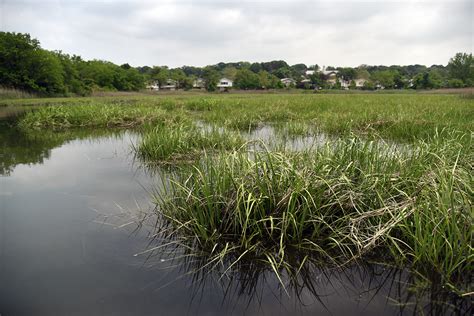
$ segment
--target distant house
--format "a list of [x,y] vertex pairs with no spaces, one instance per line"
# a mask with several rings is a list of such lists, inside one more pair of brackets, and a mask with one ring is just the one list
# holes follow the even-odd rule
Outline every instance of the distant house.
[[326,70],[323,68],[324,69],[320,71],[324,76],[328,85],[333,86],[339,83],[341,88],[347,90],[349,89],[351,82],[350,80],[347,80],[342,77],[338,77],[339,72],[336,70]]
[[291,78],[282,78],[281,80],[282,84],[286,87],[294,86],[296,83],[297,82],[293,79]]
[[201,89],[205,88],[205,80],[201,78],[196,78],[198,79],[194,80],[193,84],[193,88],[196,89]]
[[220,79],[217,85],[217,88],[220,90],[226,90],[232,87],[233,85],[233,81],[225,77]]
[[314,74],[315,72],[315,70],[306,70],[305,73],[306,76],[310,76]]
[[158,91],[160,88],[158,81],[151,81],[147,83],[146,88],[147,90]]
[[169,90],[171,91],[176,90],[177,84],[177,82],[175,80],[171,79],[167,79],[164,84],[160,86],[160,89],[165,90]]
[[360,78],[358,79],[354,79],[355,87],[358,88],[363,88],[366,83],[368,80]]
[[346,80],[342,78],[339,78],[339,81],[341,85],[342,90],[343,89],[348,90],[350,86],[350,80]]
[[336,70],[332,70],[326,71],[328,70],[325,70],[321,71],[326,78],[327,83],[331,85],[335,85],[337,82],[338,81],[337,78],[338,71]]

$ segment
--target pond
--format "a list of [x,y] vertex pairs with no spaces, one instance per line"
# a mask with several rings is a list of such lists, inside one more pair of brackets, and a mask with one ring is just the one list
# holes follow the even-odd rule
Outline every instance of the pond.
[[[155,252],[155,256],[137,255],[150,247],[150,235],[154,234],[152,226],[144,225],[137,228],[137,222],[150,214],[153,208],[149,190],[160,182],[160,171],[151,173],[135,161],[131,146],[140,136],[132,131],[82,131],[60,133],[46,132],[35,135],[26,134],[15,128],[11,117],[0,121],[0,140],[2,147],[0,160],[0,315],[230,315],[393,315],[413,313],[413,306],[400,306],[398,301],[407,299],[406,287],[407,273],[377,265],[351,266],[339,270],[310,269],[294,287],[289,287],[287,294],[271,271],[251,267],[230,278],[222,278],[212,271],[200,276],[190,272],[199,264]],[[421,300],[424,309],[432,312],[432,302]]]

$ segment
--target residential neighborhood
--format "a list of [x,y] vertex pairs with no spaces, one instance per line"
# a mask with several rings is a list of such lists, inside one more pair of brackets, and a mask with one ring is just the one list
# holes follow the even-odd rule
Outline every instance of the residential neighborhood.
[[[286,77],[280,79],[276,78],[278,82],[274,88],[266,84],[258,82],[252,89],[283,88],[289,89],[293,88],[319,90],[326,89],[340,89],[344,90],[355,89],[366,89],[370,90],[375,89],[382,90],[386,87],[379,82],[375,82],[372,89],[366,85],[370,81],[365,78],[353,77],[342,74],[339,70],[323,67],[315,70],[306,70],[303,74],[296,78]],[[210,80],[199,77],[192,80],[191,88],[184,83],[180,85],[178,80],[168,78],[160,82],[159,80],[149,80],[145,89],[152,91],[173,91],[179,89],[190,89],[202,90],[207,89],[206,83]],[[215,82],[215,89],[219,91],[227,91],[232,88],[237,89],[241,88],[239,84],[235,85],[234,82],[236,80],[226,77],[221,77],[218,79],[213,78]],[[413,87],[413,79],[406,83],[408,87]],[[246,90],[249,88],[243,88]]]

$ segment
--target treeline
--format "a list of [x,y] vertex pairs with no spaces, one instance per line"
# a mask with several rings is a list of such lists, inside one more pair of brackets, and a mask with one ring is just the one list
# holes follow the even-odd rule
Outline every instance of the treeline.
[[71,56],[57,51],[49,51],[41,48],[38,40],[31,38],[29,34],[0,32],[0,86],[24,90],[42,95],[88,95],[94,90],[102,89],[124,91],[138,90],[145,87],[145,78],[138,70],[127,65],[118,66],[110,62],[97,60],[87,61],[76,55]]
[[[31,38],[29,34],[0,32],[0,86],[18,89],[42,95],[87,95],[96,90],[123,91],[137,91],[146,87],[147,83],[155,82],[162,86],[172,79],[178,89],[191,89],[196,86],[196,82],[199,78],[207,91],[215,91],[220,78],[224,77],[234,81],[233,86],[238,89],[274,89],[285,88],[289,84],[283,84],[281,78],[292,78],[291,86],[304,89],[327,89],[356,88],[355,81],[362,78],[364,84],[356,87],[369,90],[381,87],[388,89],[424,89],[474,87],[474,62],[472,54],[460,53],[451,58],[447,66],[435,65],[428,67],[421,65],[395,66],[376,66],[362,65],[358,67],[325,67],[323,72],[318,64],[308,66],[304,64],[289,65],[283,60],[257,63],[242,62],[224,63],[203,67],[184,66],[177,68],[169,68],[165,66],[143,67],[132,67],[128,64],[116,65],[110,62],[98,60],[85,61],[80,56],[64,54],[59,51],[50,51],[42,49],[38,40]],[[327,73],[332,70],[336,72],[337,80],[331,80]]]

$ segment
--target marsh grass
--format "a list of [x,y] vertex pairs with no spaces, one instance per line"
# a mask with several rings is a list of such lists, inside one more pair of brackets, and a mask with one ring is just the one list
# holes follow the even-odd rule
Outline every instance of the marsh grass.
[[319,133],[315,125],[310,122],[304,121],[293,120],[286,122],[282,122],[274,124],[274,129],[278,137],[285,139],[286,138],[299,138],[303,137],[314,136]]
[[241,94],[237,95],[186,95],[74,98],[7,100],[5,105],[45,105],[38,108],[38,113],[26,117],[24,124],[30,127],[59,127],[63,128],[81,126],[136,126],[158,120],[164,116],[181,116],[236,130],[248,131],[267,124],[288,124],[288,132],[295,135],[308,132],[308,126],[316,127],[317,131],[339,136],[345,136],[355,133],[365,137],[374,135],[386,139],[409,142],[419,139],[426,139],[434,135],[437,130],[448,129],[466,132],[472,129],[474,118],[473,99],[456,95],[424,94],[372,94],[302,95],[298,94],[284,95]]
[[34,111],[30,111],[24,116],[20,122],[20,126],[26,128],[53,128],[60,129],[80,127],[125,127],[129,128],[146,124],[171,121],[187,120],[179,111],[174,112],[172,115],[159,108],[114,104],[78,104],[80,105],[68,106],[61,105],[55,106],[41,107]]
[[199,127],[194,124],[159,124],[145,132],[143,137],[139,144],[135,147],[138,157],[147,162],[174,162],[193,161],[205,152],[222,151],[236,149],[245,143],[244,139],[237,133],[224,130],[214,126],[203,128]]
[[[474,153],[472,139],[474,116],[473,98],[454,95],[384,94],[335,95],[223,95],[114,98],[89,98],[69,100],[40,100],[44,106],[26,114],[19,123],[22,129],[93,127],[142,127],[143,138],[135,147],[137,156],[148,164],[188,162],[173,171],[154,195],[157,211],[166,227],[161,227],[173,245],[207,254],[207,267],[221,265],[231,269],[247,258],[266,264],[281,281],[282,271],[297,275],[307,260],[341,267],[360,259],[371,258],[408,267],[428,282],[434,277],[459,295],[472,295],[472,290],[459,285],[472,274],[473,248],[472,238]],[[274,126],[275,145],[268,148],[269,142],[254,142],[249,146],[239,132],[255,133],[263,126]],[[295,138],[311,137],[322,133],[329,136],[326,143],[297,150],[288,150],[288,142]],[[295,253],[302,259],[298,264],[291,260]],[[211,128],[205,128],[193,122],[203,122]],[[22,104],[30,104],[36,100],[24,100]]]
[[266,261],[278,276],[282,269],[290,271],[296,268],[288,260],[290,254],[297,251],[331,264],[340,265],[375,254],[403,265],[409,264],[422,275],[435,272],[448,284],[455,287],[457,278],[462,278],[469,269],[473,257],[472,240],[472,177],[468,169],[471,162],[469,148],[465,146],[467,136],[453,133],[428,142],[420,142],[412,152],[405,151],[399,152],[387,145],[354,137],[333,142],[318,150],[292,153],[263,151],[250,153],[238,151],[225,155],[205,157],[193,170],[184,169],[173,177],[155,197],[158,212],[168,224],[169,235],[179,238],[181,244],[187,243],[209,252],[212,262],[222,262],[228,255],[235,259],[229,266],[235,265],[241,258],[251,257]]
[[21,99],[32,98],[36,97],[36,95],[23,90],[22,90],[11,88],[1,87],[0,85],[0,99]]

